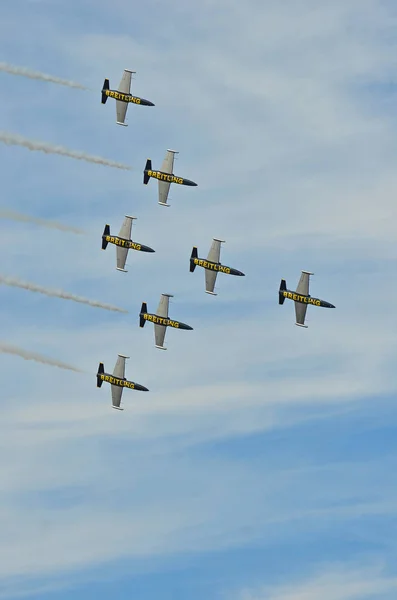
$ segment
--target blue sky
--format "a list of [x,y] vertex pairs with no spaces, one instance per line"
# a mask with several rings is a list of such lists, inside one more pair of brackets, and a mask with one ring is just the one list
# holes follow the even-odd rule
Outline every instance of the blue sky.
[[[0,144],[3,208],[84,228],[84,237],[2,219],[2,273],[129,309],[126,316],[5,286],[1,288],[2,341],[82,367],[85,373],[77,374],[3,354],[0,435],[0,598],[138,598],[142,600],[311,600],[395,600],[397,591],[396,389],[396,241],[396,6],[385,0],[291,0],[174,2],[170,5],[150,0],[144,4],[96,0],[16,0],[1,7],[0,60],[85,84],[86,92],[0,73],[2,89],[0,129],[132,165],[132,173]],[[310,293],[336,304],[335,311],[308,308],[308,330],[295,327],[292,302],[279,307],[277,293],[281,276],[294,288],[302,269],[314,271]],[[189,273],[188,262],[193,244],[205,255],[214,236],[226,239],[221,260],[247,273],[245,278],[218,277],[216,298],[204,294],[204,272]],[[180,150],[174,172],[198,182],[198,188],[171,187],[169,210],[157,205],[157,184],[142,185],[142,171],[148,156],[159,166],[168,147]],[[109,388],[95,388],[95,372],[100,359],[110,371],[119,352],[129,355],[126,376],[151,388],[148,394],[123,393],[124,412],[111,411]],[[173,293],[169,316],[193,325],[194,332],[167,332],[167,353],[155,350],[152,327],[138,328],[138,315],[142,300],[154,311],[162,292]],[[129,253],[127,275],[115,271],[115,248],[100,251],[100,238],[106,222],[117,232],[126,213],[136,215],[132,238],[156,249],[156,254]],[[137,71],[132,92],[156,103],[154,108],[129,106],[127,129],[115,125],[115,103],[100,104],[100,90],[105,76],[115,88],[125,67]]]

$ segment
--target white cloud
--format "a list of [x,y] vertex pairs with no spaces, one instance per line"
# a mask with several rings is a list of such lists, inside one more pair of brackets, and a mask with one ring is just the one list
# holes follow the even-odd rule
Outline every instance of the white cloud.
[[397,578],[386,574],[381,566],[330,565],[318,574],[304,581],[298,581],[290,585],[282,585],[275,587],[268,587],[255,591],[246,591],[241,594],[241,600],[316,600],[320,598],[324,600],[392,600],[395,596],[397,588]]

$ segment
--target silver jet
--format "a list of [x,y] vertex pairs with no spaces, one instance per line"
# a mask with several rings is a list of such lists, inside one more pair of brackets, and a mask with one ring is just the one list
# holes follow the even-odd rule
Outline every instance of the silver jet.
[[113,374],[106,373],[104,369],[104,363],[99,363],[98,371],[96,376],[97,378],[97,387],[100,388],[104,382],[110,383],[111,387],[112,403],[112,407],[119,410],[123,410],[120,406],[123,390],[125,388],[134,389],[140,391],[149,391],[148,388],[134,382],[130,381],[125,378],[125,360],[129,358],[128,356],[118,354],[118,356]]

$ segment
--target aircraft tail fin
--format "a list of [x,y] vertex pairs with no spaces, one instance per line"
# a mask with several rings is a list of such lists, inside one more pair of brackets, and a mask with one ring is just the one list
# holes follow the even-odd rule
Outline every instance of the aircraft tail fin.
[[103,381],[100,377],[100,375],[104,373],[104,363],[100,362],[99,365],[97,375],[97,386],[99,389],[102,385]]
[[147,303],[145,302],[143,302],[141,307],[140,318],[140,327],[144,327],[145,323],[145,319],[144,319],[143,315],[147,313]]
[[190,272],[194,272],[196,266],[194,263],[194,259],[197,258],[198,258],[198,251],[197,247],[193,247],[190,259]]
[[146,185],[149,181],[150,177],[147,173],[147,171],[151,171],[152,169],[152,164],[151,159],[147,159],[145,169],[143,183]]
[[102,249],[105,250],[108,244],[108,241],[106,241],[105,237],[110,235],[110,226],[107,224],[106,223],[102,237]]
[[106,104],[107,98],[108,98],[105,92],[105,90],[109,90],[110,88],[109,79],[105,78],[102,90],[102,98],[101,100],[102,104]]
[[284,292],[287,288],[286,281],[285,279],[282,279],[280,284],[279,293],[279,304],[281,305],[283,304],[285,300],[285,296],[283,294],[283,290]]

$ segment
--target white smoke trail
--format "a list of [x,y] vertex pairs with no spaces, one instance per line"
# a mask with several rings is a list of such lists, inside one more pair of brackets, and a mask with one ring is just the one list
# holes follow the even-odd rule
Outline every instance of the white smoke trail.
[[49,154],[58,154],[79,160],[83,160],[88,162],[125,170],[133,170],[130,166],[103,158],[102,157],[90,155],[83,152],[71,150],[61,146],[56,146],[49,143],[31,140],[18,135],[1,131],[0,134],[0,141],[8,145],[15,145],[24,147],[32,151],[40,151]]
[[96,307],[111,311],[128,314],[126,310],[96,301],[87,299],[73,294],[68,293],[62,290],[49,289],[35,284],[8,277],[0,276],[0,284],[4,284],[12,287],[16,287],[43,294],[48,296],[71,300],[80,303],[86,304],[93,307]]
[[9,354],[20,356],[26,360],[34,360],[34,361],[64,369],[82,373],[84,372],[79,369],[74,367],[67,364],[51,358],[47,358],[39,354],[28,351],[11,345],[0,342],[0,353],[4,353]]
[[32,79],[45,81],[50,82],[61,85],[79,89],[84,90],[89,89],[78,83],[72,81],[66,80],[39,72],[33,71],[27,68],[14,66],[4,62],[0,62],[0,71],[15,75],[26,77]]
[[3,219],[12,220],[16,221],[36,224],[50,229],[54,229],[62,231],[69,232],[77,234],[84,234],[85,232],[77,228],[52,221],[38,218],[18,213],[5,209],[0,209],[0,218]]

